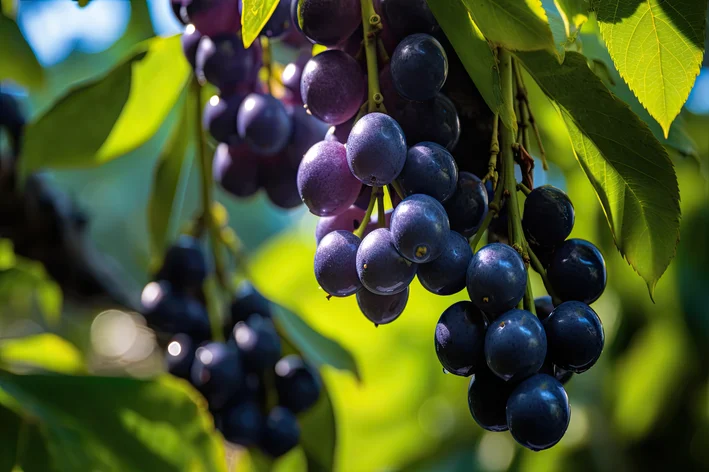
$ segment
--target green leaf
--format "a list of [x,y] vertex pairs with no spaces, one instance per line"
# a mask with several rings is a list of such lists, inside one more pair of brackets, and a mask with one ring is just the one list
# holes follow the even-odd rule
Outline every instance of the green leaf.
[[469,11],[462,0],[429,0],[428,4],[470,76],[491,110],[498,112],[505,126],[516,131],[517,123],[512,104],[505,104],[502,99],[499,70],[497,66],[497,61],[492,48],[474,21]]
[[12,472],[17,462],[17,452],[18,440],[22,423],[22,419],[12,410],[0,404],[0,472]]
[[540,0],[463,0],[471,14],[473,19],[487,39],[495,44],[514,51],[524,51],[544,49],[556,52],[553,36],[544,9]]
[[568,35],[571,36],[576,34],[581,28],[581,27],[588,19],[590,8],[590,0],[555,0],[556,5],[563,18],[566,25]]
[[15,21],[9,18],[0,12],[0,54],[0,81],[7,79],[12,80],[31,89],[43,87],[45,80],[44,72],[29,44],[27,43]]
[[542,0],[543,7],[547,16],[554,41],[556,52],[562,62],[564,58],[566,45],[569,39],[568,36],[567,26],[554,0]]
[[29,369],[40,369],[59,373],[76,374],[86,373],[87,369],[81,352],[72,344],[57,335],[49,333],[45,333],[26,337],[0,340],[0,363],[6,368],[25,371]]
[[674,169],[665,149],[654,137],[647,126],[624,103],[613,96],[589,68],[585,57],[578,53],[568,51],[564,64],[558,65],[552,55],[542,52],[518,54],[527,69],[547,95],[556,103],[567,126],[577,158],[599,197],[617,247],[629,263],[646,280],[651,297],[657,282],[674,256],[679,236],[679,190]]
[[282,336],[286,338],[303,356],[306,360],[318,368],[324,365],[329,365],[337,369],[353,372],[358,380],[361,379],[360,374],[355,361],[351,354],[339,344],[331,339],[324,336],[313,329],[297,315],[289,310],[279,305],[273,304],[275,321]]
[[0,388],[15,399],[26,413],[39,421],[46,440],[51,462],[58,471],[99,470],[107,472],[135,470],[168,471],[226,471],[226,463],[222,440],[214,429],[203,398],[184,381],[166,376],[151,381],[126,378],[55,375],[16,375],[0,371]]
[[155,134],[180,97],[189,77],[189,67],[182,54],[179,36],[166,38],[155,38],[140,44],[135,53],[103,77],[72,90],[37,120],[28,126],[25,133],[23,157],[21,163],[25,174],[43,167],[62,168],[86,167],[103,164],[139,147]]
[[22,472],[53,472],[57,470],[52,463],[47,446],[47,440],[43,432],[38,424],[29,424],[26,418],[20,433],[20,438],[18,439],[20,451],[18,452],[17,465],[21,467]]
[[315,406],[300,417],[299,421],[301,428],[301,446],[305,454],[308,466],[308,472],[327,472],[335,469],[334,465],[337,441],[337,435],[335,415],[329,391],[324,384],[320,396]]
[[704,49],[705,17],[708,3],[702,0],[598,0],[594,4],[601,32],[618,70],[643,105],[662,127],[664,134],[668,135],[670,126],[688,97],[701,66]]
[[180,212],[192,168],[193,156],[188,155],[189,139],[195,126],[194,113],[195,104],[192,94],[187,94],[182,103],[179,116],[174,125],[168,140],[162,151],[155,169],[151,193],[147,211],[151,245],[153,254],[162,254],[175,234]]
[[277,7],[279,0],[243,0],[243,8],[241,17],[242,33],[243,42],[245,47],[249,47],[257,37]]

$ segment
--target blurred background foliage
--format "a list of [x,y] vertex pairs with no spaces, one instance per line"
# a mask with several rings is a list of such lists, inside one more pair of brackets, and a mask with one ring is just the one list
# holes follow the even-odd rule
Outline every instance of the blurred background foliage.
[[[273,208],[262,194],[241,202],[219,195],[229,214],[230,224],[242,239],[250,254],[249,272],[258,288],[270,298],[300,315],[314,329],[340,343],[354,355],[362,378],[324,366],[323,373],[334,408],[321,408],[310,421],[309,438],[316,446],[335,439],[329,431],[334,410],[336,437],[335,469],[345,471],[502,471],[708,470],[709,466],[709,306],[705,298],[709,284],[709,197],[707,185],[709,158],[709,68],[705,67],[670,139],[676,140],[671,150],[680,185],[683,218],[677,256],[657,286],[654,303],[649,299],[646,286],[617,252],[595,193],[575,160],[566,131],[554,107],[528,79],[532,103],[552,166],[548,173],[535,169],[536,185],[549,181],[568,192],[577,210],[573,236],[588,239],[602,249],[608,266],[608,289],[594,305],[606,328],[606,348],[597,368],[570,381],[569,392],[573,410],[568,433],[557,447],[537,454],[521,449],[508,434],[482,432],[467,411],[467,379],[443,374],[433,348],[433,329],[442,310],[465,296],[438,297],[427,292],[414,280],[407,309],[396,323],[376,328],[359,313],[354,298],[327,300],[312,275],[315,218],[302,208],[288,212]],[[18,363],[64,373],[127,373],[138,377],[155,373],[161,362],[139,317],[120,312],[114,316],[96,307],[65,300],[60,320],[61,295],[39,266],[6,263],[13,255],[0,245],[0,272],[13,269],[26,276],[0,277],[0,363],[18,368]],[[137,43],[157,34],[166,36],[180,32],[166,0],[124,2],[94,1],[82,10],[71,1],[2,1],[6,12],[11,11],[41,65],[44,84],[23,97],[23,89],[5,81],[3,90],[20,95],[29,117],[38,117],[76,84],[99,77],[127,58]],[[147,281],[152,258],[148,214],[154,171],[180,113],[175,105],[152,138],[101,167],[51,171],[51,177],[90,217],[90,236],[96,247],[117,262],[129,285],[138,290]],[[582,30],[583,53],[601,64],[599,74],[616,94],[643,113],[610,62],[592,20]],[[185,176],[174,232],[197,212],[199,184],[195,169]],[[276,470],[302,470],[307,466],[300,448],[276,464]],[[108,395],[109,387],[91,386],[97,391],[67,392],[65,402],[80,405],[92,395]],[[262,469],[260,457],[232,456],[236,469]],[[37,306],[30,306],[20,287],[40,287]],[[17,343],[17,336],[33,334],[29,342]],[[83,446],[92,447],[90,427],[84,441]],[[536,280],[535,293],[543,293],[542,281]]]

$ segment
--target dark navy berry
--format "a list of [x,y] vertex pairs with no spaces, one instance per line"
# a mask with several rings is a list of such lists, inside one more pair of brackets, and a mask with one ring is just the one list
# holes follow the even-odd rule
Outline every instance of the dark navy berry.
[[484,347],[486,327],[486,323],[483,313],[471,303],[466,301],[462,301],[454,304],[444,311],[439,319],[435,329],[434,344],[438,358],[445,370],[456,375],[468,376],[473,374],[485,366]]
[[395,246],[401,255],[413,262],[423,263],[435,260],[442,253],[450,231],[448,217],[442,205],[435,198],[421,194],[416,194],[406,198],[394,209],[391,219],[391,232]]
[[192,291],[199,290],[207,276],[208,271],[206,258],[202,247],[199,241],[191,236],[183,235],[169,248],[165,255],[164,261],[158,277],[171,283],[173,289],[178,290]]
[[257,402],[247,401],[226,408],[217,413],[215,420],[220,427],[221,432],[226,440],[232,443],[248,447],[257,444],[261,440],[264,430],[266,421]]
[[486,189],[478,177],[468,172],[460,172],[458,178],[456,190],[450,199],[443,204],[449,217],[451,229],[458,232],[467,238],[473,236],[477,231],[486,215],[488,210],[488,201]]
[[232,326],[241,321],[246,321],[250,315],[256,313],[267,317],[271,317],[272,311],[270,302],[248,281],[244,281],[238,287],[230,309]]
[[380,228],[364,237],[357,252],[356,263],[359,278],[365,289],[380,295],[389,295],[401,292],[406,289],[415,276],[417,265],[411,262],[398,253],[394,245],[392,234],[388,229]]
[[355,32],[361,22],[360,0],[296,0],[295,20],[302,29],[303,34],[312,42],[330,46],[334,46],[343,41]]
[[254,152],[267,155],[281,152],[287,144],[291,136],[292,122],[285,107],[281,101],[268,94],[251,93],[241,103],[238,111],[236,127],[239,137],[248,143]]
[[[266,24],[263,28],[260,34],[269,38],[277,38],[283,35],[287,31],[290,26],[290,16],[291,0],[279,0],[278,5]],[[240,12],[243,7],[243,2],[239,1]]]
[[265,427],[260,445],[263,452],[268,455],[274,458],[280,457],[298,445],[300,438],[300,430],[296,418],[292,412],[285,408],[277,406],[271,410],[267,417]]
[[599,298],[606,286],[606,271],[605,262],[601,253],[592,243],[581,239],[569,239],[556,249],[547,273],[550,282],[556,295],[563,301],[575,300],[590,304]]
[[360,311],[371,321],[376,325],[388,324],[398,318],[403,312],[406,306],[409,296],[409,286],[404,291],[391,295],[379,295],[371,292],[364,288],[357,292],[356,298]]
[[428,291],[440,295],[451,295],[459,292],[466,287],[466,275],[468,267],[473,256],[472,250],[467,240],[457,232],[449,231],[442,254],[434,261],[419,265],[417,275],[419,281]]
[[458,169],[452,155],[441,145],[431,142],[423,142],[409,148],[405,164],[399,176],[398,180],[406,195],[421,194],[429,195],[442,203],[451,197],[456,189],[458,178]]
[[574,301],[559,304],[544,322],[544,328],[547,335],[550,361],[565,370],[581,373],[592,367],[601,355],[604,345],[604,330],[600,319],[596,313],[585,303]]
[[547,357],[543,365],[539,372],[545,374],[549,375],[553,377],[557,380],[563,385],[564,385],[573,377],[574,373],[570,371],[561,368],[553,364],[549,359],[549,350],[548,348]]
[[318,400],[322,388],[320,376],[317,371],[311,366],[305,363],[302,358],[296,355],[290,355],[279,360],[275,367],[275,385],[279,400],[280,405],[290,410],[292,413],[297,414],[307,410],[313,406]]
[[459,117],[455,106],[451,100],[440,92],[434,99],[423,102],[417,102],[402,100],[402,105],[388,110],[400,125],[406,137],[408,144],[412,146],[420,142],[427,141],[436,142],[451,151],[455,148],[460,138],[461,128]]
[[272,368],[276,365],[281,354],[281,342],[272,320],[258,314],[251,314],[246,322],[238,322],[233,331],[233,335],[235,342],[243,356],[243,363],[247,371],[256,372],[263,372]]
[[574,208],[569,198],[564,192],[557,188],[549,185],[545,185],[534,189],[527,197],[525,201],[522,225],[528,241],[533,244],[544,247],[554,246],[563,242],[572,231],[574,223]]
[[472,416],[479,426],[486,430],[498,432],[507,430],[506,411],[506,406],[509,395],[515,385],[504,381],[495,375],[486,368],[480,368],[471,378],[468,389],[468,405]]
[[543,365],[547,351],[547,338],[541,322],[531,313],[525,310],[513,309],[503,314],[491,323],[485,337],[485,356],[489,369],[502,379],[506,381],[523,379],[537,372]]
[[316,279],[325,292],[335,297],[345,297],[355,294],[362,286],[356,270],[356,256],[361,240],[355,235],[347,231],[338,230],[327,234],[318,245],[315,256],[314,269]]
[[236,127],[236,119],[240,104],[244,97],[241,95],[235,95],[225,99],[214,94],[205,105],[202,121],[203,128],[208,131],[216,141],[233,146],[241,143],[241,139],[238,135]]
[[527,278],[527,272],[523,260],[516,250],[509,246],[501,243],[493,243],[485,246],[475,253],[468,268],[466,280],[468,292],[473,303],[486,313],[493,316],[514,308],[522,299],[526,290]]
[[195,354],[196,347],[190,337],[185,334],[178,334],[170,340],[166,350],[165,356],[168,372],[177,377],[189,379],[192,366]]
[[149,326],[157,332],[171,336],[178,333],[188,334],[197,343],[204,341],[210,337],[210,327],[208,315],[205,306],[191,296],[182,292],[175,292],[169,283],[165,281],[148,283],[141,294],[141,301],[144,315]]
[[570,419],[571,414],[567,394],[560,382],[552,377],[545,374],[537,374],[527,379],[518,385],[510,395],[507,403],[506,412],[508,427],[514,439],[523,446],[535,451],[547,449],[558,443],[566,432]]
[[191,372],[191,382],[205,397],[209,403],[211,409],[218,410],[227,404],[231,397],[237,393],[244,385],[244,372],[241,366],[241,361],[238,350],[231,346],[221,343],[212,342],[197,349]]
[[534,299],[536,315],[541,321],[545,320],[554,309],[554,306],[552,302],[552,298],[546,294],[546,296],[538,297]]
[[[536,256],[544,268],[548,268],[550,264],[557,246],[539,246],[535,244],[530,242],[529,244],[529,248]],[[507,225],[506,216],[505,218],[504,224]],[[505,228],[505,235],[507,234]]]
[[347,159],[351,172],[364,184],[374,186],[383,186],[389,184],[398,177],[405,164],[407,153],[406,140],[400,125],[391,117],[382,113],[369,113],[361,118],[353,127],[347,139]]
[[208,81],[223,91],[230,91],[252,80],[258,72],[258,66],[254,61],[254,50],[244,48],[241,37],[234,34],[225,34],[213,37],[203,36],[197,47],[195,73],[201,81]]
[[406,37],[398,44],[391,58],[390,67],[393,84],[399,94],[406,99],[417,101],[425,101],[433,99],[440,90],[445,82],[448,71],[448,61],[445,51],[442,46],[434,37],[422,33],[418,33]]

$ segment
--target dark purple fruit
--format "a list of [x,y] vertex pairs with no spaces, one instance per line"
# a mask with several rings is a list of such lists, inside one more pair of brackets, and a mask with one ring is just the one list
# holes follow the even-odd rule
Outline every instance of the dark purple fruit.
[[521,256],[510,246],[500,243],[493,243],[485,246],[475,253],[468,269],[466,280],[468,291],[472,302],[492,318],[513,308],[522,300],[526,289],[527,281],[527,271]]
[[417,272],[418,279],[424,288],[437,295],[451,295],[459,292],[466,287],[466,277],[467,269],[473,256],[472,250],[466,239],[454,231],[449,231],[442,254],[434,261],[419,265]]
[[486,327],[486,322],[483,313],[471,303],[466,301],[462,301],[454,304],[443,312],[436,326],[434,340],[435,349],[439,360],[446,371],[456,375],[465,376],[470,376],[485,366],[484,346]]
[[606,287],[606,269],[603,257],[598,248],[588,241],[580,239],[569,239],[557,248],[547,271],[548,277],[555,294],[563,301],[580,301],[590,305],[600,297]]
[[401,255],[413,262],[422,263],[433,261],[443,252],[450,231],[447,214],[440,202],[428,195],[416,194],[406,198],[394,209],[391,220],[391,232],[395,246]]
[[392,295],[378,295],[364,288],[358,291],[356,297],[359,308],[366,318],[376,325],[381,325],[390,323],[399,317],[403,312],[406,306],[409,296],[409,286],[402,291]]
[[391,295],[405,290],[415,276],[417,265],[409,261],[396,251],[391,233],[388,229],[381,228],[375,230],[363,239],[358,250],[356,260],[358,275],[365,289],[380,295]]
[[316,279],[324,291],[333,296],[340,297],[345,297],[355,294],[362,286],[356,270],[356,260],[360,239],[350,232],[340,230],[328,233],[318,245],[315,255],[314,268]]

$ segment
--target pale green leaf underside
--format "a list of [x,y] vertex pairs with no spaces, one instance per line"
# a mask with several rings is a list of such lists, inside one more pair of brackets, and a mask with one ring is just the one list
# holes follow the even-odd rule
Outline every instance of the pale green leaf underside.
[[429,0],[428,3],[438,22],[453,46],[462,63],[491,110],[498,112],[504,125],[516,131],[517,123],[511,104],[504,104],[502,98],[499,72],[496,59],[490,44],[484,37],[472,18],[471,14],[464,4],[463,0]]
[[585,56],[575,52],[567,52],[565,63],[559,66],[552,56],[543,52],[517,54],[544,91],[557,105],[567,125],[576,156],[598,195],[618,249],[632,266],[645,280],[652,295],[656,283],[674,257],[679,235],[679,190],[674,169],[665,149],[655,138],[647,126],[624,103],[613,96],[594,73],[588,68]]
[[595,5],[601,32],[613,60],[618,70],[643,105],[662,127],[666,137],[672,122],[679,113],[689,94],[700,69],[704,46],[705,17],[707,5],[706,0],[598,0]]
[[243,6],[241,19],[242,31],[242,38],[245,47],[249,47],[258,36],[264,26],[277,7],[279,0],[243,0]]
[[542,0],[543,7],[545,11],[553,37],[555,49],[561,61],[563,61],[565,54],[565,50],[568,39],[568,34],[567,25],[563,17],[554,0]]
[[544,49],[555,52],[556,50],[553,36],[544,9],[540,0],[463,0],[472,15],[473,19],[487,39],[495,44],[514,51],[524,51]]

